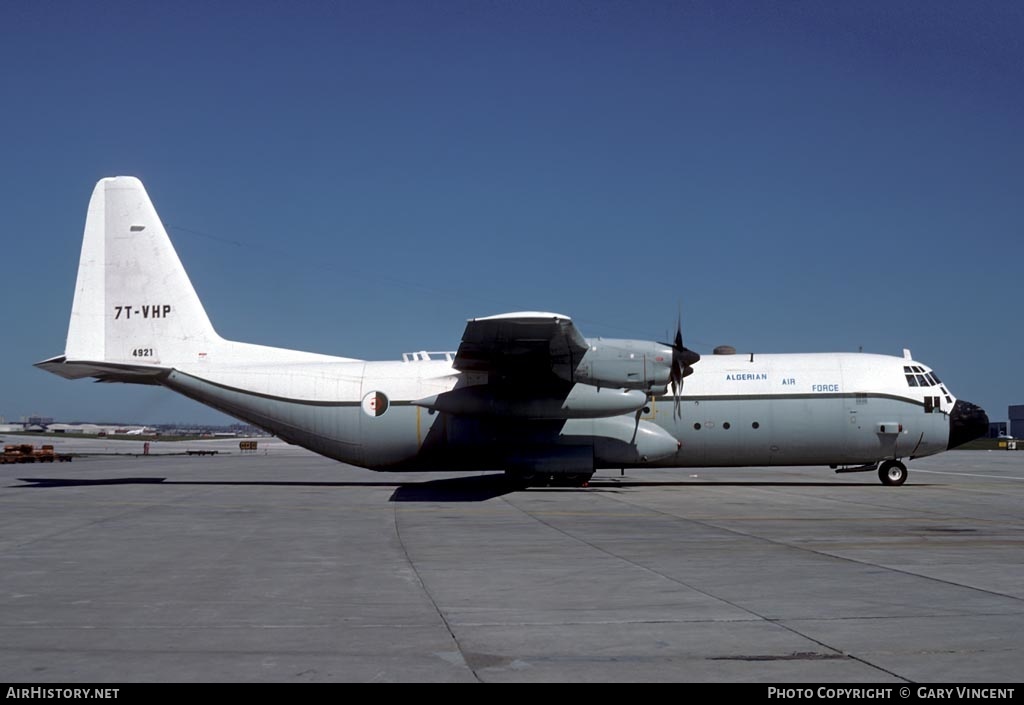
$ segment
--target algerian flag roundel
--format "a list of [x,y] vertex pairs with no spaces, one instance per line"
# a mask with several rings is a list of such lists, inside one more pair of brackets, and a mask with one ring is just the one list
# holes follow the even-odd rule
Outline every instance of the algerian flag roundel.
[[384,414],[387,410],[389,406],[388,398],[383,392],[377,391],[372,391],[364,396],[361,403],[362,409],[368,416],[374,417],[378,417]]

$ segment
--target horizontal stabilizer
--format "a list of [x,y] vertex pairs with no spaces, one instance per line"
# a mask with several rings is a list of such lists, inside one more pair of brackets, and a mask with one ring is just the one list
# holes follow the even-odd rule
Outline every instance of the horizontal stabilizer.
[[159,379],[169,372],[168,368],[149,365],[131,365],[116,363],[93,361],[68,361],[65,356],[61,355],[37,363],[33,366],[67,379],[79,379],[92,377],[101,382],[127,382],[141,384],[160,384]]

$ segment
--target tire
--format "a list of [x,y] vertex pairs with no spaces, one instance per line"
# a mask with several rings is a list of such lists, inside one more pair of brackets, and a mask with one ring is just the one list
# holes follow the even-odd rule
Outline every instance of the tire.
[[898,461],[890,460],[882,463],[878,471],[879,478],[884,485],[891,486],[898,486],[903,485],[907,478],[908,474],[906,466]]

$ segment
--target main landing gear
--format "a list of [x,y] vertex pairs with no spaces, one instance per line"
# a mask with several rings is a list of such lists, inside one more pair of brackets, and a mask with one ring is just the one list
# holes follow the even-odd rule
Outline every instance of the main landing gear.
[[887,460],[881,464],[878,470],[878,476],[883,484],[889,486],[900,486],[906,481],[908,474],[907,468],[902,462],[895,460]]

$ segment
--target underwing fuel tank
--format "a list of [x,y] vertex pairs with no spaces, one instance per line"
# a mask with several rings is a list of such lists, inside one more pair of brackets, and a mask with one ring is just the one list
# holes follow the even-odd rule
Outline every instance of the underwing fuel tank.
[[[485,387],[470,386],[413,401],[413,405],[448,414],[470,416],[520,418],[547,420],[574,419],[590,419],[617,416],[636,412],[647,403],[647,394],[638,390],[599,388],[584,384],[576,384],[564,398],[552,397],[519,396],[512,392],[500,395]],[[629,422],[631,434],[633,424]]]
[[621,465],[636,465],[664,458],[676,453],[681,446],[680,442],[663,428],[646,420],[637,422],[635,418],[621,417],[586,420],[571,420],[566,422],[560,434],[565,441],[587,438],[593,442],[595,464],[600,467],[615,467]]
[[590,475],[599,467],[635,466],[669,456],[679,449],[680,443],[666,431],[657,425],[627,417],[566,420],[555,444],[528,444],[518,448],[505,458],[505,469],[519,473],[537,473],[555,475]]

